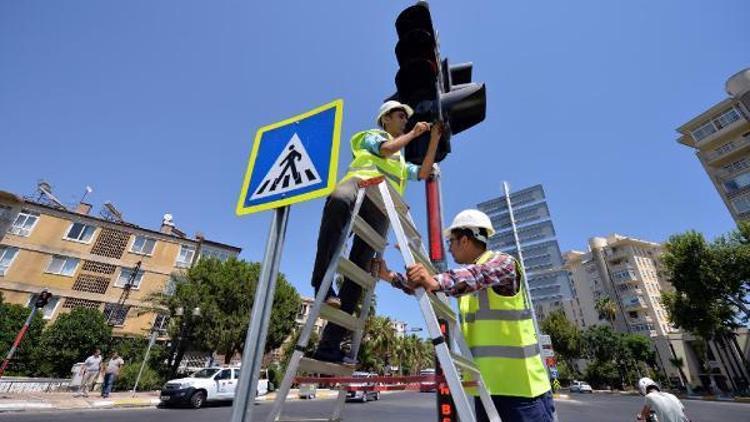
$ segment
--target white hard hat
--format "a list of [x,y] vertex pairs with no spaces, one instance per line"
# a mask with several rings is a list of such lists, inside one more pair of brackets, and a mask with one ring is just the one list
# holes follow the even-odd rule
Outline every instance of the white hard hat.
[[413,110],[410,106],[406,105],[394,100],[389,100],[382,104],[378,112],[376,119],[376,124],[382,127],[381,122],[381,118],[392,111],[396,109],[402,109],[407,113],[407,118],[412,116]]
[[652,386],[657,388],[658,390],[658,385],[651,378],[646,377],[642,378],[638,381],[638,389],[641,394],[645,396],[647,392],[647,389]]
[[[467,209],[458,213],[449,227],[444,230],[444,236],[449,237],[453,229],[461,228],[478,229],[483,228],[487,230],[487,237],[492,236],[495,232],[490,219],[485,213],[475,209]],[[474,233],[477,238],[487,243],[487,239],[483,239],[477,236],[479,235],[478,231]]]

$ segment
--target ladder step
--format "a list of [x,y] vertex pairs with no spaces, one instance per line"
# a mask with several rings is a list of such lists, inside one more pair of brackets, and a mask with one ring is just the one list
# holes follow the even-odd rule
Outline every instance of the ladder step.
[[358,331],[361,327],[359,318],[326,304],[323,304],[320,311],[319,318],[326,320],[352,331]]
[[337,272],[345,277],[350,279],[365,289],[374,289],[377,281],[373,276],[360,268],[348,259],[343,257],[339,258]]
[[337,364],[329,362],[320,361],[309,358],[303,357],[299,363],[298,371],[303,373],[318,374],[338,376],[351,376],[354,371],[354,367],[341,364]]
[[427,295],[431,303],[433,309],[438,317],[444,319],[449,320],[452,326],[457,323],[457,318],[455,313],[450,306],[441,301],[435,294],[427,292]]
[[464,369],[475,374],[481,374],[478,368],[474,362],[462,356],[455,353],[451,352],[451,357],[458,368]]
[[353,228],[353,232],[362,239],[376,251],[384,251],[386,244],[386,240],[363,219],[359,216],[355,216]]

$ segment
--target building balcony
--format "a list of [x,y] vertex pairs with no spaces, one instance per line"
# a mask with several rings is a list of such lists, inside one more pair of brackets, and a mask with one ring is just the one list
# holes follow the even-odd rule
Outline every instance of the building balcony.
[[736,153],[746,149],[750,144],[750,136],[741,136],[724,145],[710,151],[701,153],[706,162],[711,165],[719,165],[720,161],[735,154]]
[[733,132],[741,129],[748,124],[748,121],[740,114],[738,119],[722,127],[715,126],[715,131],[709,135],[696,142],[696,147],[701,150],[710,146],[715,143],[718,144],[717,140],[724,138]]
[[644,300],[640,297],[636,296],[624,296],[621,301],[624,308],[628,311],[635,311],[640,310],[647,309],[647,305]]

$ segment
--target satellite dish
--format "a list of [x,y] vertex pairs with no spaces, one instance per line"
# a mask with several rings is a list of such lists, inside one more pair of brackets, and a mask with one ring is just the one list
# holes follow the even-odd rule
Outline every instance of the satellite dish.
[[163,224],[173,225],[173,215],[169,213],[165,213],[163,217]]

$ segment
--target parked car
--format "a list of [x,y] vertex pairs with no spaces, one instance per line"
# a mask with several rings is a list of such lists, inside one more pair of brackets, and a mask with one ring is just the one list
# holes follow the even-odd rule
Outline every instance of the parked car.
[[583,381],[574,380],[571,384],[570,387],[570,391],[571,393],[575,392],[580,393],[592,393],[593,391],[590,385],[587,383]]
[[354,372],[352,377],[363,378],[363,382],[350,384],[346,399],[347,401],[354,400],[358,400],[364,403],[370,400],[379,400],[380,396],[380,392],[375,390],[376,384],[373,382],[368,382],[366,378],[371,378],[377,375],[373,373],[361,372]]
[[[437,390],[437,383],[434,381],[424,381],[420,382],[419,391],[422,392],[433,392]],[[420,376],[435,376],[435,369],[429,368],[431,369],[425,369],[420,372]]]
[[[188,405],[194,408],[200,408],[208,401],[222,401],[233,400],[240,373],[240,367],[212,367],[199,370],[188,377],[170,380],[163,387],[160,394],[161,404],[165,406],[174,405]],[[267,394],[269,390],[269,383],[266,371],[263,371],[258,382],[256,394],[261,395]]]
[[315,399],[317,390],[317,384],[300,384],[298,388],[298,397],[301,399]]

